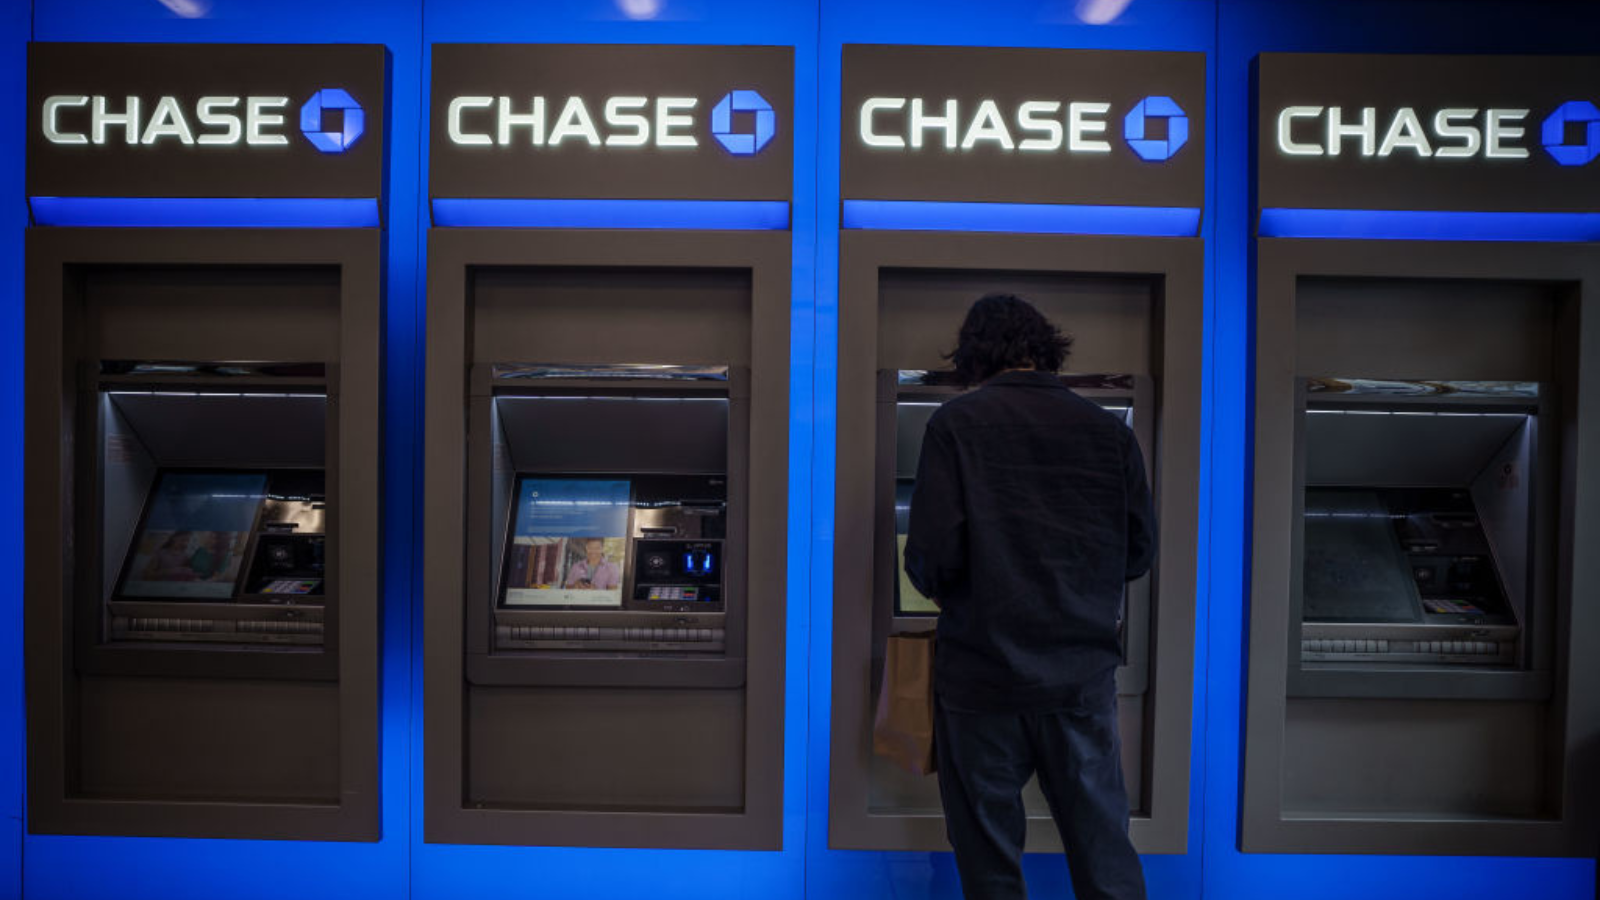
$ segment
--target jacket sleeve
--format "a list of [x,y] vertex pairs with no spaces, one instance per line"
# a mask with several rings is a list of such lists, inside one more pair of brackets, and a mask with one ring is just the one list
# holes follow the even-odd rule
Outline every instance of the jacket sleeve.
[[953,438],[936,420],[931,421],[925,433],[909,513],[909,525],[904,565],[910,580],[925,596],[941,604],[953,587],[965,580],[967,564],[966,517],[958,463]]
[[1130,581],[1147,573],[1151,567],[1156,551],[1156,521],[1142,454],[1137,440],[1130,431],[1126,446],[1124,468],[1127,505],[1127,560],[1125,578]]

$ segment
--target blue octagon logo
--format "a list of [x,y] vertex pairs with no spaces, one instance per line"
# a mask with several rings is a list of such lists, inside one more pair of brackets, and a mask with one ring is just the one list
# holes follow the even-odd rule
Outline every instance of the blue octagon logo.
[[[1547,152],[1562,166],[1582,166],[1600,156],[1600,110],[1593,102],[1576,100],[1564,103],[1545,119],[1542,125],[1542,143]],[[1582,124],[1584,137],[1578,144],[1567,144],[1565,138],[1570,124]]]
[[[772,107],[757,91],[742,89],[732,91],[723,97],[712,110],[711,121],[712,134],[727,151],[734,155],[747,156],[757,153],[769,143],[776,133],[776,116]],[[734,113],[753,113],[753,133],[744,133],[733,130]]]
[[[1187,114],[1170,97],[1157,95],[1144,98],[1126,116],[1124,122],[1124,134],[1126,142],[1140,158],[1149,161],[1164,161],[1172,157],[1187,141],[1189,129]],[[1164,119],[1168,122],[1166,139],[1147,138],[1149,120],[1153,119]]]
[[[364,131],[365,118],[363,108],[347,91],[337,88],[327,88],[317,92],[301,108],[300,126],[305,136],[320,152],[327,154],[342,154],[359,139]],[[341,131],[324,131],[323,115],[326,110],[338,110],[343,112],[343,126]]]

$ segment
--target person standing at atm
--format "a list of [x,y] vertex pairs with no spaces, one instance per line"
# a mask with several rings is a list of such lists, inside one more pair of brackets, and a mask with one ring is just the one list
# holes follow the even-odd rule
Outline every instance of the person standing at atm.
[[979,388],[946,402],[927,423],[910,511],[904,569],[917,588],[941,606],[935,658],[935,739],[942,806],[966,898],[1025,898],[1021,861],[1027,821],[1020,790],[1036,771],[1065,848],[1075,894],[1080,900],[1146,897],[1141,863],[1127,833],[1129,811],[1120,762],[1114,673],[1122,658],[1119,631],[1125,583],[1148,572],[1154,556],[1154,513],[1141,453],[1132,433],[1121,421],[1063,385],[1057,377],[1072,342],[1030,304],[1013,294],[989,294],[973,303],[950,358],[959,381]]

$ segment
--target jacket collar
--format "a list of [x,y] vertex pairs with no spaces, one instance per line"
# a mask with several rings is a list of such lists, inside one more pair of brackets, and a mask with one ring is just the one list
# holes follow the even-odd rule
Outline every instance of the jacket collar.
[[1003,372],[995,375],[983,382],[981,386],[1017,386],[1040,387],[1065,387],[1061,384],[1058,373],[1029,370]]

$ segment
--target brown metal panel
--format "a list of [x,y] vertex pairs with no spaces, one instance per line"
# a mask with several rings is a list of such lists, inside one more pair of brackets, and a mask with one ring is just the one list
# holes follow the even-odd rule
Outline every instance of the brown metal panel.
[[[1590,855],[1595,842],[1595,755],[1600,726],[1600,696],[1573,687],[1600,682],[1600,661],[1577,650],[1595,640],[1600,619],[1583,599],[1600,585],[1600,564],[1577,548],[1591,545],[1600,522],[1600,495],[1584,471],[1600,432],[1596,355],[1600,334],[1594,309],[1600,262],[1592,246],[1554,244],[1455,244],[1262,239],[1257,249],[1253,537],[1240,844],[1248,852],[1413,853],[1468,855]],[[1500,310],[1465,346],[1507,340],[1505,353],[1464,353],[1460,364],[1483,377],[1534,379],[1553,376],[1561,448],[1557,484],[1545,484],[1547,502],[1560,502],[1556,540],[1543,542],[1556,587],[1548,609],[1534,609],[1535,653],[1551,660],[1548,673],[1538,669],[1501,676],[1528,680],[1543,711],[1531,716],[1523,705],[1518,726],[1544,729],[1504,755],[1507,766],[1520,760],[1525,769],[1490,787],[1461,786],[1494,799],[1462,812],[1460,794],[1432,810],[1332,811],[1302,808],[1317,789],[1304,781],[1307,761],[1288,758],[1306,748],[1312,730],[1333,728],[1341,717],[1319,712],[1361,706],[1361,716],[1340,712],[1347,724],[1381,719],[1416,703],[1406,726],[1415,732],[1431,719],[1435,740],[1447,739],[1461,709],[1492,689],[1465,673],[1450,679],[1440,675],[1428,697],[1292,700],[1286,695],[1295,668],[1288,654],[1298,623],[1293,614],[1296,459],[1296,374],[1306,374],[1297,289],[1326,279],[1368,279],[1379,285],[1402,282],[1414,296],[1428,289],[1454,297],[1463,281],[1481,283],[1466,290],[1467,297],[1519,296],[1547,307],[1543,314]],[[1503,721],[1514,703],[1483,701],[1484,722]],[[1507,812],[1504,791],[1519,784],[1521,809]],[[1372,303],[1363,306],[1387,323],[1396,315]],[[1461,699],[1443,699],[1454,681]],[[1429,351],[1448,361],[1448,347]],[[1353,322],[1339,327],[1357,337]]]
[[[77,833],[285,839],[369,840],[378,837],[379,564],[382,304],[378,231],[32,229],[29,233],[28,312],[30,351],[26,424],[30,481],[25,500],[35,539],[29,541],[26,609],[30,829],[37,833]],[[329,567],[339,601],[329,620],[328,646],[337,647],[338,685],[304,685],[282,691],[336,690],[336,721],[324,718],[308,745],[336,749],[337,791],[323,802],[179,802],[177,797],[85,797],[75,792],[78,754],[126,711],[84,703],[83,660],[72,643],[75,552],[84,552],[72,511],[82,505],[84,489],[73,475],[83,354],[93,352],[82,328],[88,310],[75,273],[93,268],[145,267],[333,267],[339,271],[339,347],[330,348],[330,404],[338,404],[337,431],[328,436],[329,456],[346,462],[328,467],[327,487],[339,500],[330,520],[330,541],[338,542]],[[167,682],[176,697],[225,695],[230,689],[206,681],[246,675],[247,663],[231,674],[223,660]],[[121,697],[138,684],[159,685],[161,680],[118,675],[107,679],[129,678],[100,696]]]
[[77,770],[71,774],[74,795],[82,799],[216,802],[249,804],[298,803],[337,806],[340,792],[338,687],[334,684],[304,681],[250,681],[235,679],[159,679],[113,676],[88,676],[79,683],[81,727]]
[[743,690],[691,690],[642,687],[474,687],[469,688],[468,761],[465,801],[470,805],[555,812],[599,809],[607,812],[739,814],[744,807],[745,699]]

